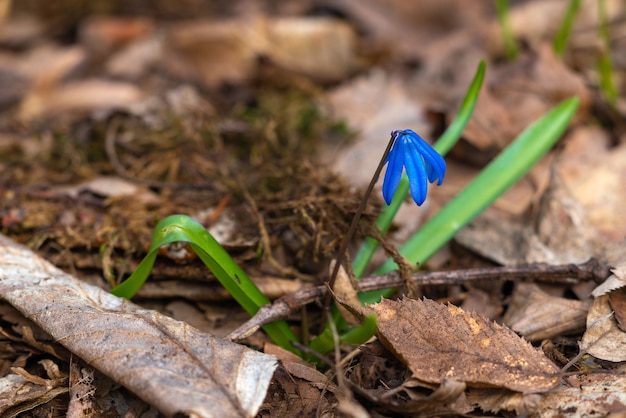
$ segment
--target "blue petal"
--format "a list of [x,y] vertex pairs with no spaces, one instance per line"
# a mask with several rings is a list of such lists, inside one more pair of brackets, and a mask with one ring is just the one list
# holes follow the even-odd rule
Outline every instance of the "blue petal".
[[407,141],[406,144],[405,165],[409,181],[411,196],[419,207],[426,200],[428,183],[427,180],[427,176],[423,158],[419,151],[419,150],[414,141]]
[[400,137],[396,138],[395,142],[387,158],[388,165],[386,171],[383,184],[383,196],[386,203],[390,205],[393,196],[399,184],[403,170],[404,160],[404,144],[402,136],[401,134]]
[[445,161],[441,155],[417,134],[411,131],[413,135],[409,135],[412,141],[424,159],[424,163],[428,174],[428,179],[431,183],[438,179],[437,185],[441,185],[445,176],[446,166]]

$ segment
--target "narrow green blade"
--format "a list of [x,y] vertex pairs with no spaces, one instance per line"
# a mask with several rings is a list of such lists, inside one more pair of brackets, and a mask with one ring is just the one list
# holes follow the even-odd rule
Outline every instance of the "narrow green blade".
[[[412,263],[422,263],[453,237],[457,232],[478,215],[526,173],[559,139],[567,127],[579,104],[579,98],[571,98],[561,103],[525,130],[462,191],[405,243],[400,252]],[[393,290],[383,290],[361,294],[361,300],[365,303],[376,303],[383,296],[389,295]],[[389,260],[375,273],[382,274],[398,268],[393,260]]]
[[[164,245],[175,242],[188,242],[198,256],[233,297],[250,315],[254,315],[262,306],[270,302],[247,275],[232,259],[219,243],[206,231],[204,227],[188,216],[184,215],[171,215],[160,222],[155,228],[153,239],[148,253],[128,279],[113,289],[111,293],[119,297],[130,298],[134,296],[147,279],[156,259],[158,249]],[[289,342],[298,340],[285,321],[278,321],[262,327],[275,343],[288,350],[301,354]]]

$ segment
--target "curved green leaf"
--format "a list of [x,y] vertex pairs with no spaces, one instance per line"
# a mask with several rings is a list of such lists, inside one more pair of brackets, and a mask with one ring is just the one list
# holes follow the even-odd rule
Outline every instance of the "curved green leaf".
[[[187,242],[198,256],[233,297],[250,315],[254,315],[262,306],[270,302],[241,268],[237,265],[223,248],[204,227],[188,216],[184,215],[171,215],[160,222],[155,228],[153,239],[148,253],[128,279],[113,289],[111,293],[119,297],[132,298],[146,281],[155,262],[158,250],[162,246],[175,242]],[[298,340],[285,321],[278,321],[262,327],[275,343],[288,350],[301,354],[289,342]]]

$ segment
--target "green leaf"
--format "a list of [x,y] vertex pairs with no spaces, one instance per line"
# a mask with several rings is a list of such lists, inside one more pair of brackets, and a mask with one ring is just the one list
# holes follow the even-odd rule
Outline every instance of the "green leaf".
[[[113,289],[111,293],[119,297],[132,298],[143,285],[148,277],[156,259],[158,249],[163,246],[175,242],[187,242],[198,256],[233,297],[250,315],[256,314],[260,307],[270,302],[241,268],[237,265],[223,248],[204,227],[188,216],[184,215],[172,215],[162,220],[155,228],[153,239],[148,253],[128,279]],[[275,343],[288,350],[301,354],[289,342],[298,340],[285,321],[278,321],[262,327]]]
[[565,50],[573,24],[574,20],[577,15],[580,8],[581,0],[570,0],[567,11],[554,39],[553,44],[553,48],[555,55],[562,56]]
[[601,0],[598,2],[599,14],[599,33],[601,40],[602,49],[601,50],[601,55],[598,62],[598,68],[600,79],[600,87],[607,100],[613,105],[617,102],[618,94],[613,77],[613,65],[611,55],[611,47],[610,40],[609,25],[606,7],[606,0]]
[[[476,105],[485,74],[486,66],[485,61],[480,61],[473,79],[463,100],[458,113],[453,121],[440,138],[433,146],[441,155],[445,155],[454,145],[460,137],[471,117]],[[380,215],[377,220],[377,225],[382,234],[386,233],[390,226],[401,205],[404,201],[409,191],[409,184],[405,173],[402,178],[390,205],[384,206]],[[372,238],[367,238],[361,247],[353,262],[353,270],[357,278],[362,276],[378,246],[378,241]]]
[[[579,98],[571,98],[561,103],[521,133],[514,142],[504,150],[462,191],[453,199],[402,246],[399,252],[411,262],[421,264],[452,238],[455,234],[478,215],[517,181],[552,147],[565,131],[579,104]],[[394,289],[364,293],[360,295],[363,303],[375,303],[383,296],[389,295]],[[375,273],[382,274],[398,268],[393,260],[389,260]]]
[[502,32],[506,54],[509,60],[514,60],[518,54],[518,48],[510,23],[509,3],[508,0],[495,0],[496,11]]

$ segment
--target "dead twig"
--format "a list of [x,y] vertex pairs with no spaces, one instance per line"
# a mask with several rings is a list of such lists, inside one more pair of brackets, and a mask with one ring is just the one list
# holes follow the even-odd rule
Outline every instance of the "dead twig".
[[[554,283],[573,284],[583,281],[593,280],[599,282],[604,281],[609,274],[608,267],[602,264],[596,258],[592,258],[586,262],[581,264],[550,265],[545,263],[534,263],[525,265],[484,268],[438,272],[416,273],[410,276],[411,282],[415,285],[456,285],[478,280],[518,280],[522,279]],[[262,326],[280,319],[285,319],[293,312],[312,302],[318,301],[327,294],[327,287],[323,285],[315,287],[307,288],[286,295],[276,300],[272,304],[261,307],[255,316],[238,328],[229,334],[226,338],[235,341],[241,340],[252,334]],[[363,292],[403,286],[405,282],[398,271],[394,271],[381,276],[364,278],[356,283],[356,292]]]

